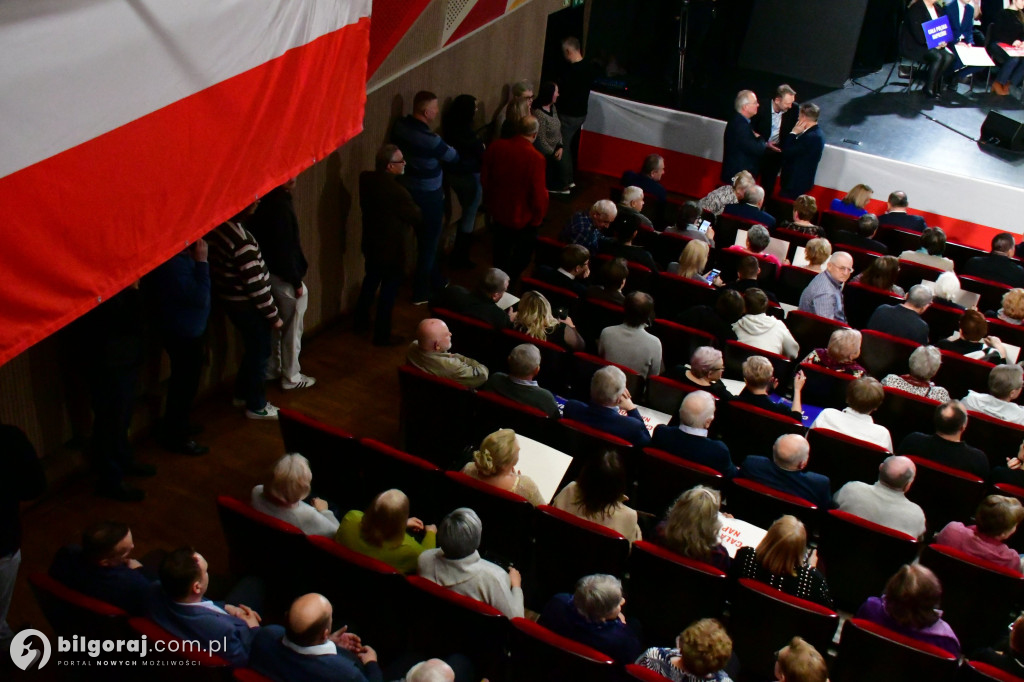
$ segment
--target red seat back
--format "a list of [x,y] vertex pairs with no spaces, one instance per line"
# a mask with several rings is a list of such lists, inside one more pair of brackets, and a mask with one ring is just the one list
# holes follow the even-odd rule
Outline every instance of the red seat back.
[[964,440],[973,446],[980,449],[987,455],[990,467],[1005,466],[1007,459],[1016,457],[1021,444],[1024,440],[1024,426],[992,417],[978,412],[969,411],[968,427],[964,435]]
[[933,303],[921,316],[929,324],[929,337],[932,342],[947,338],[959,329],[960,318],[963,316],[964,310],[939,303]]
[[942,362],[938,372],[933,380],[937,385],[945,387],[952,398],[961,398],[967,395],[969,390],[987,392],[987,383],[989,374],[994,365],[990,363],[970,358],[963,355],[945,350],[941,350]]
[[441,498],[447,506],[443,511],[443,516],[457,508],[466,507],[474,510],[481,519],[483,527],[480,549],[489,556],[519,566],[527,565],[531,545],[534,511],[532,505],[524,498],[516,494],[500,489],[459,472],[447,472],[441,487]]
[[775,291],[780,301],[793,305],[798,305],[802,292],[819,273],[803,268],[784,264],[781,269]]
[[907,494],[907,498],[921,506],[925,513],[928,530],[938,531],[951,521],[970,519],[984,492],[984,481],[973,474],[951,468],[917,456],[911,456],[917,470],[913,486]]
[[677,414],[683,400],[688,393],[699,390],[697,387],[679,382],[659,375],[648,377],[647,388],[646,405],[656,410],[673,416]]
[[820,526],[819,511],[817,505],[792,495],[748,479],[734,478],[729,487],[726,496],[728,503],[728,511],[738,518],[765,529],[769,528],[782,515],[792,515],[800,519],[806,527],[809,536],[815,533]]
[[441,307],[432,308],[433,315],[438,318],[444,320],[452,334],[453,346],[459,353],[476,360],[488,367],[504,368],[506,359],[495,350],[495,342],[498,332],[491,324],[479,319],[467,315],[463,315]]
[[478,391],[475,398],[475,418],[471,432],[473,442],[479,442],[490,433],[503,428],[511,428],[518,434],[546,443],[551,442],[555,437],[556,420],[551,418],[541,409],[515,401],[490,391]]
[[612,682],[618,678],[620,669],[611,658],[596,650],[568,638],[559,635],[525,618],[514,618],[512,622],[510,641],[511,657],[511,680],[536,680],[540,682],[561,682],[565,680],[585,680],[597,682]]
[[411,515],[423,518],[437,518],[442,513],[437,489],[438,480],[443,474],[437,465],[373,439],[360,439],[362,453],[362,490],[359,499],[362,504],[351,503],[353,508],[363,509],[379,493],[392,488],[402,490],[409,497]]
[[894,444],[898,445],[907,434],[917,431],[930,434],[933,430],[933,423],[935,410],[940,403],[936,400],[927,398],[893,388],[885,387],[885,398],[881,406],[873,415],[875,422],[888,428],[892,436]]
[[666,370],[678,365],[688,364],[693,353],[698,348],[704,346],[718,346],[719,344],[716,338],[711,334],[702,330],[690,327],[659,318],[655,322],[650,331],[662,341],[663,357]]
[[966,659],[960,669],[960,676],[957,678],[958,682],[1018,682],[1022,678],[983,662],[977,661],[966,661]]
[[781,386],[785,386],[790,376],[792,369],[792,361],[783,355],[758,348],[738,341],[728,340],[724,351],[725,374],[731,379],[743,380],[742,367],[743,363],[750,357],[757,355],[766,358],[772,363],[774,376],[778,379]]
[[545,265],[554,268],[558,268],[560,264],[561,252],[567,244],[553,238],[544,236],[538,236],[536,242],[534,256],[535,265]]
[[677,262],[683,251],[692,238],[681,234],[668,232],[660,232],[649,249],[655,261],[662,270],[666,270],[671,262]]
[[801,363],[798,369],[804,372],[806,379],[802,395],[803,401],[809,404],[821,407],[831,407],[842,410],[846,407],[846,392],[848,384],[854,380],[853,375],[829,369],[815,363]]
[[872,483],[877,479],[879,466],[890,453],[880,446],[853,438],[845,434],[828,429],[813,428],[808,431],[807,436],[813,456],[809,459],[808,470],[828,476],[834,493],[846,483],[850,481],[862,481],[866,483]]
[[590,401],[590,385],[593,375],[599,370],[607,366],[615,366],[622,370],[626,377],[626,386],[631,395],[642,396],[644,389],[644,378],[634,370],[626,366],[608,361],[598,356],[587,353],[572,353],[569,362],[569,379],[571,387],[570,393],[571,397],[586,402]]
[[1002,297],[1013,287],[994,281],[966,275],[959,275],[961,286],[964,290],[971,291],[979,294],[980,298],[977,308],[982,311],[989,310],[996,310],[1000,308]]
[[512,350],[519,345],[526,344],[534,345],[541,352],[541,367],[536,379],[541,385],[556,393],[560,393],[564,390],[568,380],[569,354],[566,349],[550,340],[541,340],[530,336],[518,330],[506,329],[501,332],[495,340],[494,352],[502,358],[502,363],[495,365],[504,368],[508,367],[507,359]]
[[646,448],[641,452],[638,481],[638,492],[634,506],[638,509],[661,518],[681,493],[697,485],[704,485],[717,489],[721,488],[725,482],[724,476],[716,470],[655,448]]
[[608,327],[623,324],[624,310],[623,306],[597,299],[584,298],[580,301],[574,321],[578,330],[588,342],[588,350],[596,351],[596,344],[602,330]]
[[348,432],[291,409],[279,408],[279,424],[286,452],[303,454],[309,461],[311,470],[314,474],[313,483],[313,494],[327,500],[347,501],[357,499],[360,494],[359,460],[360,450],[356,438]]
[[219,517],[229,551],[230,571],[234,576],[259,576],[265,580],[273,596],[285,603],[299,591],[293,581],[294,571],[292,559],[305,545],[305,536],[299,528],[254,509],[247,503],[222,495],[216,500]]
[[[183,660],[197,666],[202,678],[211,680],[224,679],[230,666],[227,660],[218,655],[202,651],[195,651],[182,639],[174,635],[147,618],[130,618],[129,625],[133,631],[149,639],[147,661],[165,661],[172,665],[180,665]],[[163,643],[160,647],[155,646],[157,642]]]
[[[442,466],[447,466],[471,441],[467,434],[467,416],[472,412],[472,391],[452,380],[434,376],[409,365],[402,365],[398,370],[401,397],[400,424],[404,449],[412,454]],[[444,409],[431,409],[438,405],[443,405]]]
[[928,680],[932,682],[954,682],[957,673],[958,661],[956,656],[938,647],[908,637],[866,620],[854,618],[844,624],[838,654],[830,678],[834,682],[863,682],[867,680]]
[[547,298],[553,309],[561,307],[566,309],[570,314],[574,313],[579,300],[579,295],[569,289],[555,286],[534,278],[525,276],[521,278],[521,291],[524,292],[533,290],[543,294]]
[[775,440],[782,435],[790,433],[802,434],[804,425],[796,419],[758,408],[734,399],[724,404],[718,403],[716,419],[712,427],[729,447],[734,461],[739,466],[748,455],[757,455],[770,453]]
[[811,349],[827,347],[831,334],[838,329],[849,328],[849,325],[799,310],[791,310],[787,316],[785,322],[799,345],[801,349]]
[[[55,634],[69,638],[75,635],[88,634],[90,638],[113,639],[124,639],[129,631],[127,614],[123,610],[108,603],[85,595],[64,585],[44,573],[30,573],[27,579],[39,606]],[[85,660],[89,656],[83,655],[75,660]]]
[[661,272],[657,277],[654,296],[658,304],[657,314],[664,318],[673,318],[687,308],[699,305],[714,305],[718,290],[709,284],[700,282],[693,279],[665,272]]
[[919,345],[908,340],[873,330],[863,330],[861,352],[858,362],[874,377],[881,380],[888,374],[902,375],[909,371],[909,356]]
[[851,326],[858,329],[864,328],[871,316],[879,306],[903,303],[903,299],[894,295],[889,291],[876,288],[857,282],[847,282],[844,291],[844,298],[846,318]]

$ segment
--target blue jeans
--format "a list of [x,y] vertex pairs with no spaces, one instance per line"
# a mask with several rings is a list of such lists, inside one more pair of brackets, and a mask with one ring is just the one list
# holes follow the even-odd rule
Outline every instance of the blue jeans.
[[997,74],[994,80],[999,83],[1020,86],[1024,78],[1024,58],[1009,58],[1001,65]]
[[444,190],[438,189],[433,191],[410,190],[410,193],[422,212],[422,223],[416,228],[417,244],[417,260],[413,282],[413,301],[426,301],[432,290],[443,288],[445,281],[441,274],[437,256],[437,252],[444,222]]
[[265,377],[271,352],[271,328],[267,318],[254,309],[232,306],[226,306],[227,315],[238,331],[243,344],[243,354],[235,380],[234,397],[245,400],[247,409],[254,412],[263,410],[267,403],[265,395]]

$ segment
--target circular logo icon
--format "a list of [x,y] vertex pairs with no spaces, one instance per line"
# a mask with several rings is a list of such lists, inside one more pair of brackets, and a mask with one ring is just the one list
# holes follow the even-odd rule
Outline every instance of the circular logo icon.
[[14,663],[22,670],[40,669],[49,661],[51,654],[51,645],[47,637],[40,631],[33,629],[21,630],[12,640],[10,647],[10,654]]

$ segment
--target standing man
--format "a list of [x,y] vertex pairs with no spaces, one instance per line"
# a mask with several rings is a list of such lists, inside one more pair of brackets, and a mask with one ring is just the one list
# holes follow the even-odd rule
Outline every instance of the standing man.
[[252,216],[258,205],[258,200],[208,234],[210,246],[213,289],[223,304],[227,315],[237,329],[242,341],[244,349],[234,386],[233,405],[246,408],[246,417],[258,420],[276,420],[278,416],[277,408],[265,399],[265,378],[271,351],[271,332],[284,326],[273,299],[268,270],[257,242],[250,232],[243,226],[242,221]]
[[428,91],[419,91],[413,99],[413,113],[397,121],[392,131],[392,140],[403,152],[406,162],[406,170],[403,183],[422,212],[417,239],[417,260],[413,286],[413,304],[418,305],[426,303],[432,291],[443,289],[447,282],[440,272],[437,252],[444,223],[444,202],[442,162],[451,163],[459,160],[459,154],[430,128],[439,113],[438,96]]
[[519,134],[512,138],[495,140],[484,154],[481,176],[485,203],[492,218],[495,237],[493,257],[494,266],[508,273],[510,280],[514,283],[530,262],[539,228],[547,213],[549,201],[545,183],[546,163],[544,157],[533,145],[539,129],[538,120],[531,115],[521,120]]
[[767,148],[779,149],[758,135],[750,123],[757,112],[759,105],[756,94],[750,90],[742,90],[737,95],[734,103],[736,114],[727,124],[724,136],[724,147],[721,179],[723,184],[732,184],[734,175],[745,169],[753,175],[758,175],[761,159]]
[[810,191],[813,187],[817,169],[825,144],[818,122],[820,111],[819,107],[812,103],[800,105],[797,123],[789,133],[781,139],[781,177],[780,196],[793,199]]
[[301,247],[298,222],[293,203],[292,193],[297,179],[291,178],[282,185],[270,191],[260,202],[249,224],[250,231],[259,243],[268,268],[272,295],[283,327],[272,332],[272,354],[266,379],[280,379],[282,390],[312,387],[317,380],[301,373],[299,361],[304,314],[308,306],[308,290],[302,281],[309,267]]
[[[795,104],[796,91],[786,83],[777,87],[767,111],[761,111],[752,122],[754,129],[761,138],[777,148],[781,147],[781,141],[785,140],[796,124],[798,116]],[[770,197],[774,192],[775,184],[781,165],[780,153],[768,147],[761,160],[760,184],[765,188]]]
[[564,59],[567,63],[558,82],[559,92],[558,110],[561,127],[563,145],[571,151],[574,168],[578,167],[578,136],[588,112],[589,96],[594,77],[593,69],[584,60],[579,39],[570,35],[561,42]]
[[360,176],[360,203],[362,214],[362,250],[365,260],[365,275],[355,311],[355,326],[357,331],[369,328],[370,312],[374,297],[380,289],[373,334],[373,345],[386,346],[403,343],[404,339],[391,335],[392,311],[402,279],[405,259],[404,249],[407,233],[421,222],[422,212],[410,193],[397,179],[404,173],[407,164],[400,149],[395,144],[386,144],[377,152],[374,171],[364,171]]

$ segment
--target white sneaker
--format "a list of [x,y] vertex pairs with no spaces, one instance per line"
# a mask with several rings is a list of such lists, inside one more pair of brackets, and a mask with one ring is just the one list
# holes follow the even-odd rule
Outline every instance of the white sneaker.
[[278,420],[278,408],[270,403],[267,402],[262,410],[256,411],[246,410],[245,415],[247,418],[255,420]]
[[232,406],[237,408],[246,406],[246,400],[239,398],[232,398]]
[[297,380],[293,382],[282,379],[281,386],[283,390],[289,390],[299,388],[306,388],[311,387],[316,384],[316,379],[312,377],[306,376],[300,373],[297,378]]

